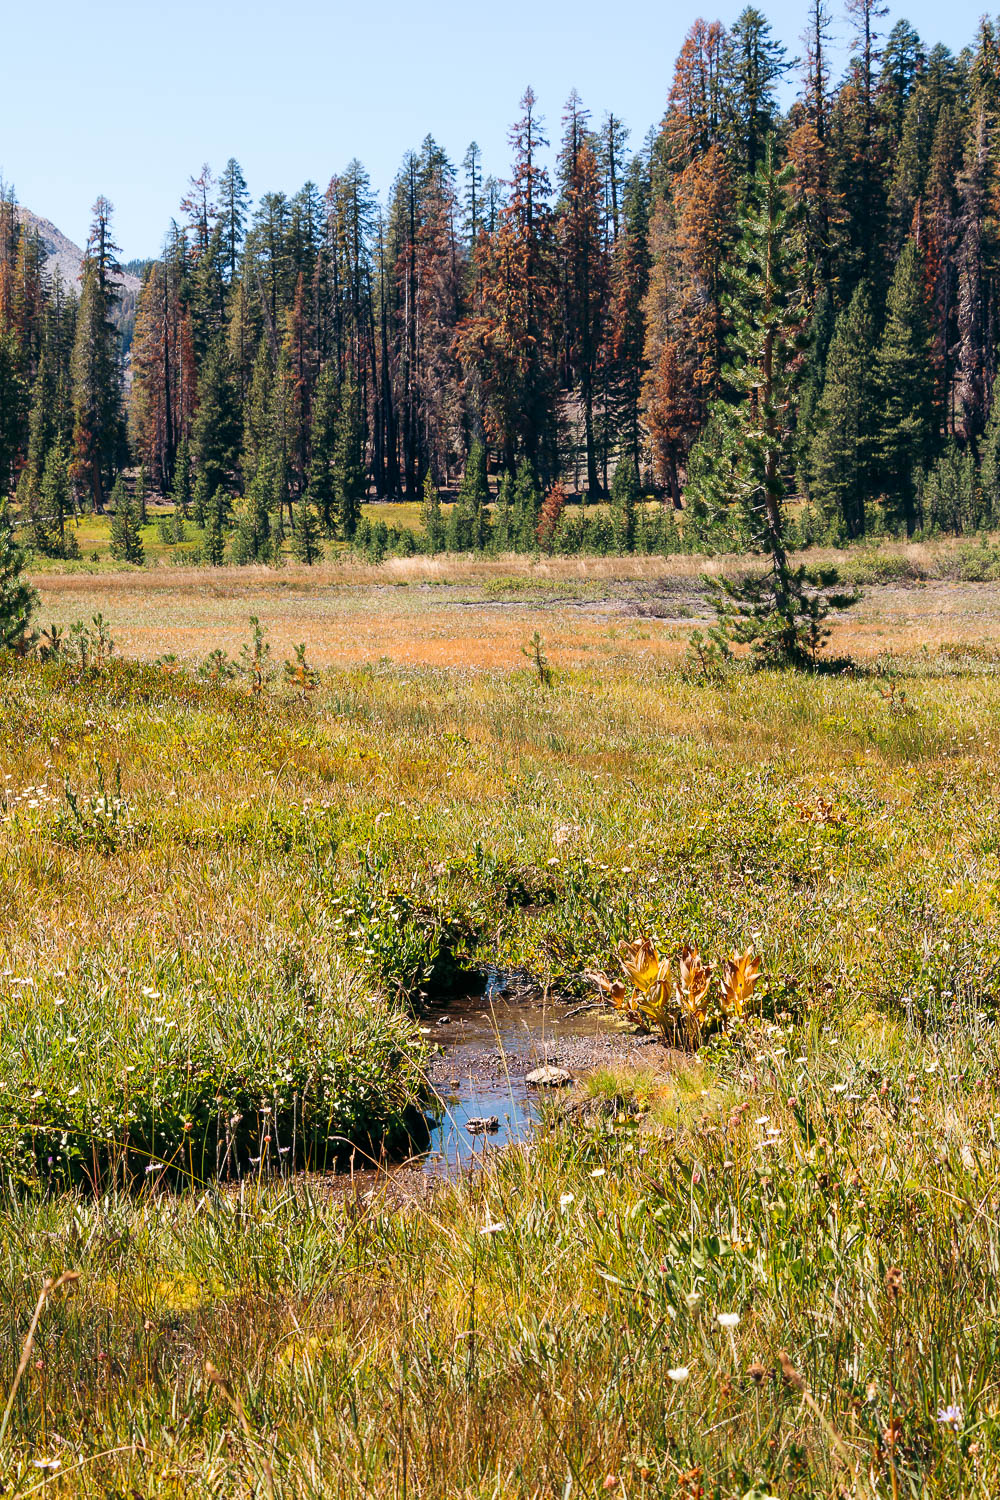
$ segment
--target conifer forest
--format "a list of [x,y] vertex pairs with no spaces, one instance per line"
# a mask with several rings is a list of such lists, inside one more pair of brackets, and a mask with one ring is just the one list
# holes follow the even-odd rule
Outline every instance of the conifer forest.
[[[727,513],[734,445],[766,413],[774,441],[772,493],[799,501],[787,521],[794,541],[844,541],[875,533],[972,533],[999,515],[1000,418],[993,401],[1000,288],[997,177],[1000,152],[1000,40],[987,20],[957,56],[899,21],[883,35],[877,0],[849,0],[853,49],[843,77],[830,73],[828,0],[811,5],[799,59],[790,57],[759,10],[747,7],[730,29],[697,20],[677,57],[662,120],[635,139],[613,109],[598,117],[574,92],[551,128],[529,88],[510,132],[510,162],[486,163],[474,141],[456,164],[429,137],[407,154],[383,203],[358,159],[292,195],[269,191],[252,204],[238,161],[193,176],[156,260],[143,266],[138,306],[121,308],[111,204],[98,198],[80,288],[51,284],[6,192],[0,224],[0,489],[12,493],[37,551],[59,553],[74,508],[113,509],[121,473],[139,467],[143,490],[173,497],[201,531],[207,560],[265,561],[290,544],[306,562],[322,554],[324,538],[356,539],[365,498],[421,502],[426,548],[607,552],[745,542],[746,520]],[[404,551],[418,544],[397,527],[374,539],[364,526],[360,544]],[[634,511],[642,494],[662,500],[659,514]],[[765,392],[759,378],[763,345],[773,348]],[[440,495],[459,502],[448,526],[438,507]],[[784,110],[779,89],[797,77],[798,93]],[[557,136],[554,175],[546,167],[549,128]],[[569,499],[611,504],[589,515]]]

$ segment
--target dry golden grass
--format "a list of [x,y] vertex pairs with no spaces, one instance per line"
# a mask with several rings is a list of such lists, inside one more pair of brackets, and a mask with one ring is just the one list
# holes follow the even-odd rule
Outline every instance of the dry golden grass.
[[[163,568],[105,573],[44,573],[34,579],[42,599],[41,620],[62,625],[103,613],[121,653],[148,659],[170,652],[185,660],[200,659],[218,647],[234,655],[246,639],[248,617],[257,615],[269,633],[276,657],[284,660],[301,640],[315,665],[352,665],[384,659],[403,666],[501,670],[522,664],[521,646],[538,629],[552,663],[561,668],[620,659],[676,662],[697,619],[709,613],[699,575],[735,565],[732,559],[669,558],[467,558],[449,556],[389,560],[379,568],[351,560],[309,568]],[[1000,613],[1000,585],[931,579],[925,582],[880,584],[867,589],[857,607],[834,622],[831,651],[862,660],[893,653],[981,646],[993,638]],[[893,551],[919,571],[946,566],[949,544],[922,544]],[[817,562],[842,562],[842,556],[827,548],[810,559]]]

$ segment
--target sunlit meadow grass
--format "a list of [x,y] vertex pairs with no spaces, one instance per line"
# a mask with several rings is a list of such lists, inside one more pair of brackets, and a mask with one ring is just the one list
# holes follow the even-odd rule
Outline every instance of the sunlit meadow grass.
[[[0,1354],[0,1401],[11,1389],[43,1279],[71,1268],[81,1279],[46,1298],[2,1436],[1,1482],[11,1494],[603,1496],[989,1495],[1000,1449],[996,1001],[1000,955],[996,762],[1000,682],[991,658],[899,649],[899,675],[736,675],[716,686],[691,681],[626,636],[607,657],[561,668],[547,691],[520,665],[467,671],[390,664],[326,669],[308,700],[278,677],[257,700],[244,682],[204,684],[188,671],[122,662],[87,673],[62,663],[5,662],[0,677],[0,1139],[6,1183],[0,1213],[0,1282],[8,1323]],[[342,1196],[290,1165],[318,1163],[322,1133],[358,1139],[400,1122],[416,1095],[423,1052],[412,997],[486,961],[524,968],[568,995],[586,993],[585,969],[611,964],[616,940],[646,931],[666,948],[692,937],[714,954],[753,942],[765,961],[762,1014],[693,1057],[591,1080],[565,1118],[482,1173],[406,1206],[390,1188]]]

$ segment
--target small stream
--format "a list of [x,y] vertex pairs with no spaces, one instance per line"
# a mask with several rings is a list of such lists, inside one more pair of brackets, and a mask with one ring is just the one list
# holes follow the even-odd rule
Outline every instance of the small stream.
[[[429,1009],[422,1024],[429,1041],[443,1048],[428,1067],[428,1078],[438,1102],[429,1111],[438,1121],[431,1133],[430,1149],[418,1162],[427,1175],[451,1175],[482,1160],[489,1151],[529,1137],[543,1101],[561,1095],[563,1088],[528,1086],[524,1076],[545,1064],[565,1069],[573,1079],[618,1055],[627,1043],[612,1013],[605,1009],[582,1009],[514,990],[502,974],[490,974],[483,995],[454,999],[445,1007]],[[470,1129],[470,1125],[486,1120],[497,1123],[493,1129]]]

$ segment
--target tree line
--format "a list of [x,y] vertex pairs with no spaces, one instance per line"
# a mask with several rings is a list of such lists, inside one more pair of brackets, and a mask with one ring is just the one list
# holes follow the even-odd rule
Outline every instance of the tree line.
[[[193,177],[158,258],[146,267],[126,363],[117,310],[122,294],[108,202],[98,199],[78,292],[46,278],[38,239],[20,227],[12,192],[0,192],[0,494],[12,494],[26,535],[40,552],[71,551],[73,512],[114,510],[120,555],[136,557],[147,491],[173,497],[175,538],[197,525],[206,561],[269,561],[288,543],[308,562],[336,535],[377,550],[416,543],[360,519],[365,498],[420,500],[429,547],[668,549],[680,544],[724,546],[852,540],[880,530],[965,532],[1000,521],[1000,403],[993,401],[1000,290],[1000,34],[988,19],[958,56],[898,21],[885,35],[878,0],[847,0],[853,51],[842,78],[831,78],[828,0],[811,0],[800,58],[791,59],[761,12],[748,6],[732,27],[697,20],[679,52],[662,122],[633,148],[623,120],[609,112],[598,125],[574,92],[564,108],[552,181],[544,122],[529,88],[510,134],[512,160],[503,180],[488,174],[475,142],[456,166],[430,136],[404,162],[383,205],[357,159],[321,189],[266,194],[254,206],[238,162]],[[796,73],[801,84],[790,108],[779,107],[779,87]],[[664,504],[652,514],[639,502],[654,493]]]

